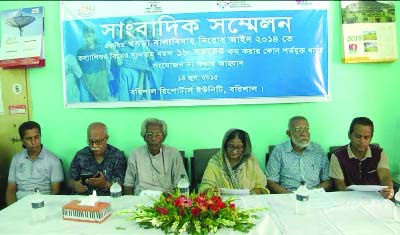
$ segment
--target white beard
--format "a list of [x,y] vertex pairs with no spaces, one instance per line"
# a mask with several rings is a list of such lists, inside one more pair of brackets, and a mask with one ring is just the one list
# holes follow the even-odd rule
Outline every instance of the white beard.
[[294,139],[295,138],[292,138],[292,142],[297,146],[301,148],[305,148],[309,146],[310,142],[309,139],[307,142],[303,141],[299,141]]

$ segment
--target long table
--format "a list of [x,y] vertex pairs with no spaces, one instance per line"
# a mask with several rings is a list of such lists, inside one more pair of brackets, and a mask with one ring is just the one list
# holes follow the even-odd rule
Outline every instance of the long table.
[[[391,201],[384,199],[377,192],[331,192],[325,194],[327,198],[304,215],[295,214],[295,200],[293,194],[275,195],[253,195],[236,197],[236,206],[244,208],[269,208],[265,211],[257,212],[260,217],[256,225],[249,234],[272,235],[276,234],[305,235],[358,234],[363,235],[400,234],[400,222],[394,221],[393,216],[394,205]],[[8,207],[0,211],[0,235],[21,234],[43,235],[48,234],[98,235],[155,234],[164,234],[161,230],[140,228],[134,221],[128,221],[124,217],[113,214],[105,221],[100,224],[62,220],[62,206],[72,200],[76,199],[81,200],[83,196],[73,195],[44,195],[47,218],[46,222],[34,223],[31,218],[31,196],[27,196]],[[148,197],[130,196],[124,196],[119,198],[100,197],[101,201],[111,202],[112,212],[132,208],[137,204],[151,205],[152,201]],[[217,234],[243,234],[226,228],[218,230]]]

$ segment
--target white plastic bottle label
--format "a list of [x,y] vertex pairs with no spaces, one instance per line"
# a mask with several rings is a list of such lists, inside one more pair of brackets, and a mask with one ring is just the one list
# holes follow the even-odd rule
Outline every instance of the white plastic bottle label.
[[32,208],[35,209],[41,208],[44,207],[44,201],[40,201],[42,202],[32,202],[31,205],[32,203]]
[[118,197],[122,196],[122,192],[121,191],[117,192],[119,191],[115,192],[110,192],[110,196],[113,197]]
[[182,188],[179,188],[179,190],[181,194],[185,194],[189,192],[189,189],[186,187]]
[[308,201],[309,200],[309,196],[298,195],[297,193],[296,198],[296,200],[301,201]]

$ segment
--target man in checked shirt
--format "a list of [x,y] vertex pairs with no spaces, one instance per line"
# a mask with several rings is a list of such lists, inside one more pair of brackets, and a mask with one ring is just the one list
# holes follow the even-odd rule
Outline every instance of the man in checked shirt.
[[85,147],[77,152],[70,166],[70,181],[69,185],[74,192],[80,194],[91,194],[93,190],[96,190],[97,195],[109,195],[109,190],[114,178],[122,185],[124,179],[126,168],[126,160],[125,155],[122,151],[107,143],[109,137],[106,125],[100,122],[94,122],[89,125],[87,131],[87,138],[88,146]]

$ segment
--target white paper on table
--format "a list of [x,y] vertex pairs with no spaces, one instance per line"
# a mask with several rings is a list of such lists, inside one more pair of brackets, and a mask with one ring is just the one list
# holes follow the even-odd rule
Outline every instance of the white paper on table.
[[351,185],[347,187],[346,186],[346,190],[351,191],[373,191],[377,192],[383,190],[381,189],[387,188],[387,186],[375,185]]
[[247,189],[234,189],[220,188],[220,190],[221,194],[230,195],[249,195],[250,193],[251,192]]
[[323,188],[317,188],[309,190],[309,203],[310,207],[315,209],[330,208],[337,205],[337,202],[330,197],[329,196],[325,191]]
[[161,191],[151,190],[142,190],[139,195],[140,196],[153,196],[157,197],[161,196],[162,192]]

